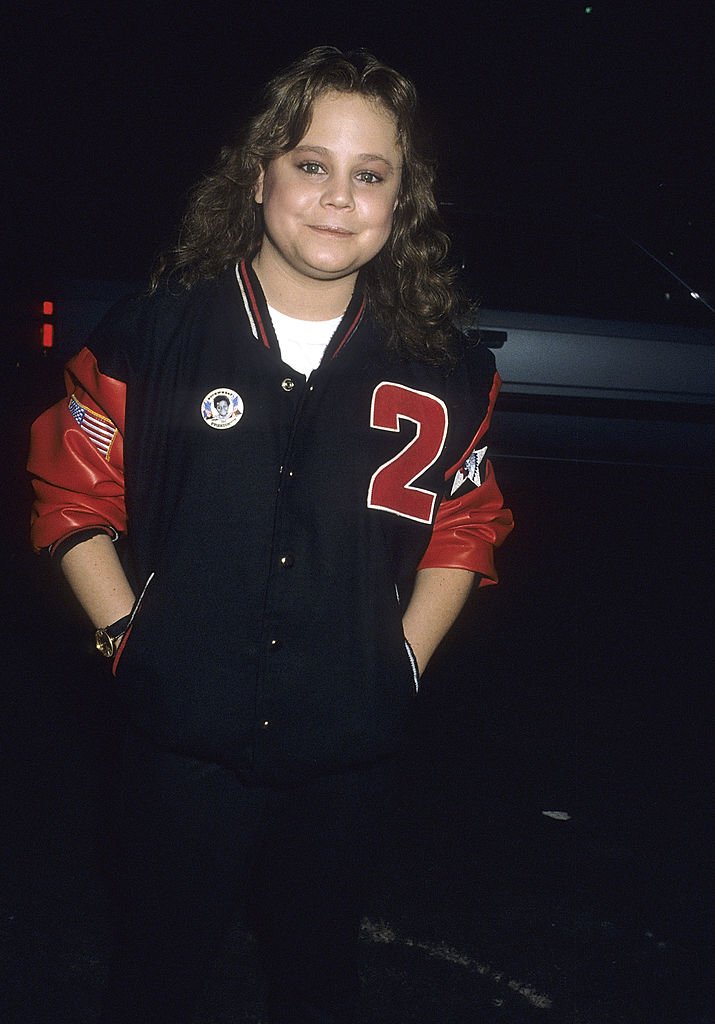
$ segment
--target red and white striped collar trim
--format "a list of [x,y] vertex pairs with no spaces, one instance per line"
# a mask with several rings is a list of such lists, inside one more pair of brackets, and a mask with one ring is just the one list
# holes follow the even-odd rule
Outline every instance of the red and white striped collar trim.
[[[235,273],[243,301],[244,306],[254,337],[262,342],[265,348],[271,348],[269,334],[260,312],[259,306],[245,261],[236,262]],[[346,327],[342,339],[332,353],[331,358],[335,358],[350,339],[359,325],[365,311],[366,303],[364,295],[350,323]]]

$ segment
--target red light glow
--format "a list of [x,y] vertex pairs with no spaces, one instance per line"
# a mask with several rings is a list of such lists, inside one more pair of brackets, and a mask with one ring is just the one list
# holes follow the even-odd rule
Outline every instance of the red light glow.
[[42,311],[43,315],[48,316],[53,315],[54,311],[54,302],[45,300],[42,304]]
[[54,337],[54,326],[50,323],[46,323],[42,325],[42,347],[46,349],[53,347]]

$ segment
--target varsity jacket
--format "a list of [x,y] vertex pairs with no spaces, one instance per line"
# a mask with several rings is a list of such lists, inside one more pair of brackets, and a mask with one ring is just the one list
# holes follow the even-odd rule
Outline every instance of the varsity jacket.
[[96,529],[127,538],[130,578],[140,596],[114,664],[115,684],[133,725],[169,749],[231,764],[262,777],[285,770],[329,770],[373,761],[394,752],[404,731],[417,681],[400,622],[419,567],[460,567],[480,574],[482,586],[496,581],[492,552],[513,526],[487,458],[485,436],[499,384],[491,352],[480,345],[469,349],[451,371],[391,355],[358,287],[320,365],[307,379],[282,361],[264,297],[252,269],[244,264],[186,290],[167,284],[153,295],[126,300],[110,312],[83,349],[66,366],[67,396],[34,423],[29,464],[35,487],[32,532],[35,549],[54,548],[81,531]]

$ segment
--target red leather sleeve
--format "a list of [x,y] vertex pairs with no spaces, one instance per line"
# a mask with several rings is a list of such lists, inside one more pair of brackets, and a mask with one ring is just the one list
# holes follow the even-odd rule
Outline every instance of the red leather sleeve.
[[33,477],[34,499],[31,521],[31,540],[36,551],[49,548],[76,532],[92,528],[102,529],[112,535],[126,532],[126,514],[124,497],[123,448],[125,398],[125,383],[102,374],[92,353],[85,347],[67,365],[65,372],[67,397],[43,413],[32,425],[28,468]]
[[[480,467],[480,483],[456,498],[444,498],[438,507],[431,539],[418,568],[461,568],[481,574],[480,586],[498,583],[498,577],[494,563],[494,549],[501,544],[514,527],[512,512],[505,507],[502,494],[497,484],[491,463],[485,459]],[[445,478],[449,480],[479,446],[488,429],[500,384],[499,376],[495,373],[490,395],[488,410],[469,447],[458,463],[447,472]]]

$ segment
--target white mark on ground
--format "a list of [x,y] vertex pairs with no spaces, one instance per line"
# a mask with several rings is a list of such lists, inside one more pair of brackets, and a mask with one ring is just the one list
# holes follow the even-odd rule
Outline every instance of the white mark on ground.
[[374,922],[364,918],[361,925],[361,936],[375,943],[400,945],[420,950],[430,957],[473,971],[497,984],[503,984],[523,998],[533,1006],[542,1009],[551,1009],[553,1004],[551,999],[548,995],[540,993],[528,984],[516,979],[510,979],[491,964],[480,962],[466,954],[443,943],[433,943],[421,941],[399,933],[391,926],[382,921]]

